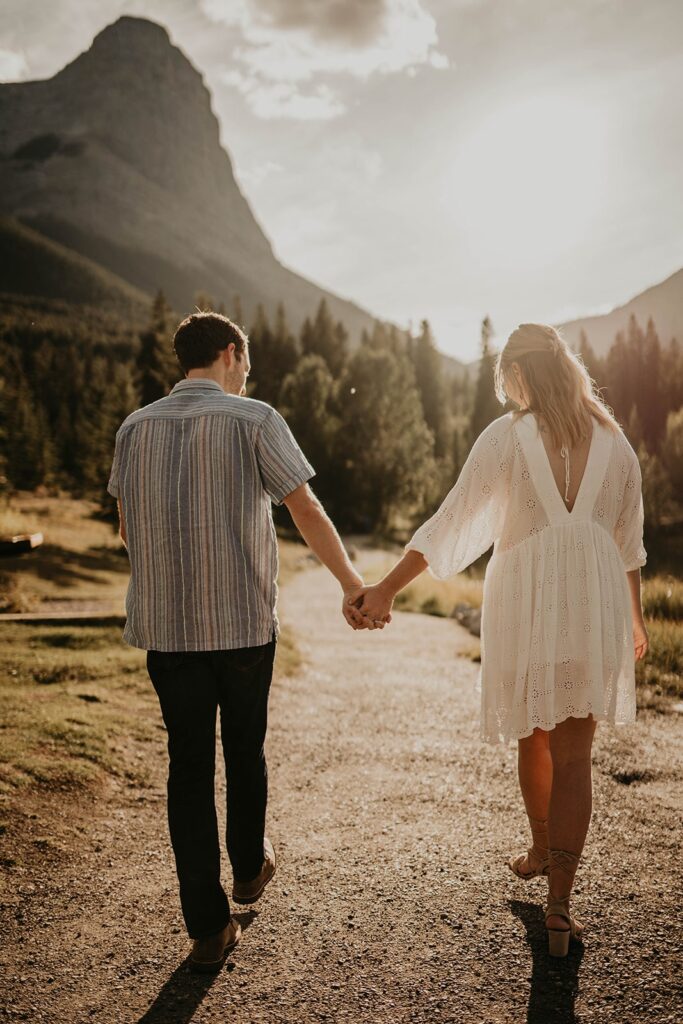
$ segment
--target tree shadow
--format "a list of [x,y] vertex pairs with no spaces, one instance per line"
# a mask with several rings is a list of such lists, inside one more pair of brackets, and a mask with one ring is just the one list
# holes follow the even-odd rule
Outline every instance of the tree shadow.
[[55,545],[46,544],[41,548],[29,553],[3,558],[0,567],[10,573],[19,570],[38,579],[51,581],[55,586],[66,589],[80,583],[101,584],[101,572],[112,572],[126,574],[130,571],[127,556],[123,557],[117,549],[101,547],[91,548],[83,552],[67,551]]
[[[221,973],[234,971],[233,955],[240,950],[238,945],[235,951],[229,955],[220,970],[210,974],[195,974],[190,970],[189,957],[182,961],[161,988],[153,1003],[138,1020],[136,1024],[189,1024],[209,990]],[[251,911],[233,915],[245,932],[257,916],[257,911]]]
[[509,905],[514,915],[520,919],[526,928],[526,939],[531,951],[533,964],[526,1024],[578,1024],[575,1008],[575,1002],[579,987],[578,974],[584,951],[583,944],[571,941],[567,959],[549,957],[547,935],[545,927],[543,911],[539,905],[515,900],[510,900]]

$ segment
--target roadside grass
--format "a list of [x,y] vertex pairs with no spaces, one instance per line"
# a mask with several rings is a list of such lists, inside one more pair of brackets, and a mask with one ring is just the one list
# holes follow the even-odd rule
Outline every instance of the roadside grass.
[[0,509],[0,537],[9,537],[18,533],[43,533],[44,541],[41,546],[26,554],[3,558],[0,562],[0,612],[32,612],[48,607],[61,608],[65,602],[92,603],[122,612],[128,578],[128,559],[120,539],[111,524],[96,518],[97,506],[94,502],[70,498],[42,497],[33,494],[19,493]]
[[144,669],[144,653],[123,645],[120,627],[37,625],[30,623],[3,623],[0,668],[0,793],[38,783],[55,789],[96,781],[103,771],[142,784],[148,780],[144,758],[131,757],[132,748],[152,740],[158,721],[155,696]]
[[[0,796],[33,784],[56,789],[94,783],[106,773],[143,786],[149,781],[149,761],[143,747],[154,741],[162,727],[157,700],[145,669],[145,652],[126,646],[121,639],[121,628],[109,626],[43,625],[28,623],[2,623],[0,665]],[[292,634],[285,628],[278,645],[276,676],[280,679],[295,674],[302,661]]]
[[[34,785],[51,791],[96,784],[106,773],[142,786],[149,782],[150,744],[159,741],[162,725],[156,697],[145,670],[145,652],[124,645],[119,625],[72,622],[68,623],[0,622],[0,803]],[[21,494],[0,510],[0,537],[27,532],[44,532],[46,544],[25,555],[1,560],[0,567],[0,611],[67,611],[90,606],[95,610],[122,609],[129,573],[127,554],[111,525],[92,517],[96,507],[92,502]],[[275,666],[276,680],[295,674],[302,662],[293,632],[282,629]],[[306,547],[286,541],[280,542],[280,583],[306,564]]]

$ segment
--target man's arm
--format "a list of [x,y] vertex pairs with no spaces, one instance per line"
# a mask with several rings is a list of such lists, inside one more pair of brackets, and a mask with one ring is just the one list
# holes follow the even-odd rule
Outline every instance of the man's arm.
[[127,549],[127,537],[124,518],[121,500],[117,498],[117,503],[119,519],[119,532],[124,545]]
[[363,587],[363,581],[353,566],[334,526],[321,504],[310,488],[308,484],[303,484],[283,499],[301,536],[309,547],[340,583],[344,593],[343,612],[346,619],[353,628],[383,628],[384,623],[377,627],[366,619],[354,606],[359,589]]

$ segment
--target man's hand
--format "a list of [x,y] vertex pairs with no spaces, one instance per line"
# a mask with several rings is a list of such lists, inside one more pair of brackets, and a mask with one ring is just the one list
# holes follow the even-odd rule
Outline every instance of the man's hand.
[[391,622],[391,611],[395,595],[381,583],[371,586],[358,588],[356,602],[361,614],[367,619],[376,624],[376,628],[383,628],[384,623]]
[[345,619],[354,630],[384,628],[384,620],[376,623],[359,611],[359,607],[365,588],[361,583],[345,589],[342,610]]

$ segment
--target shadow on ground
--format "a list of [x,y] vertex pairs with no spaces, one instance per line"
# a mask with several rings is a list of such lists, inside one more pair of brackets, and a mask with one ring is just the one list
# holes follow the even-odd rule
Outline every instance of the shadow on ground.
[[[219,972],[212,974],[195,974],[189,968],[189,958],[181,962],[173,973],[164,984],[153,1003],[139,1019],[137,1024],[189,1024],[201,1003],[221,972],[231,972],[234,968],[234,964],[229,957]],[[258,915],[253,910],[233,915],[239,922],[244,933]]]
[[542,908],[536,904],[514,900],[509,902],[512,913],[521,920],[526,930],[526,939],[531,951],[533,963],[526,1024],[547,1024],[551,1021],[555,1024],[579,1024],[575,1011],[575,1002],[579,986],[578,975],[584,952],[583,944],[572,942],[567,959],[551,958],[548,953],[546,932]]

